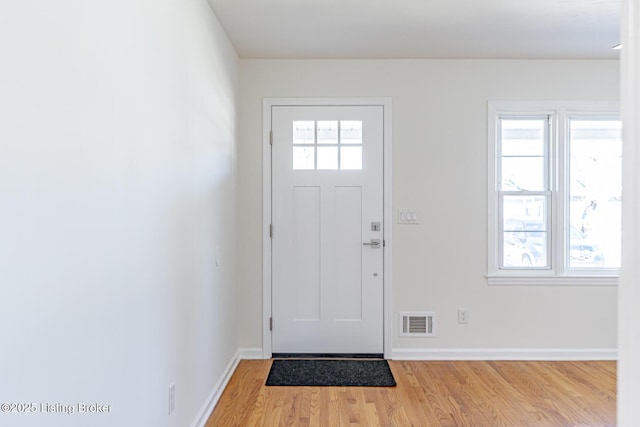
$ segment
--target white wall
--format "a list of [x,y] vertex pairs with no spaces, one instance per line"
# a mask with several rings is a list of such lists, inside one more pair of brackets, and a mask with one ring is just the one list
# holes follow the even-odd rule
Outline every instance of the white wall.
[[[616,349],[616,287],[595,287],[487,286],[485,277],[487,262],[487,100],[618,100],[618,61],[606,61],[401,60],[395,61],[371,60],[347,61],[319,60],[241,60],[240,120],[238,157],[240,210],[238,219],[243,225],[238,238],[243,256],[243,267],[238,273],[240,300],[239,338],[241,347],[261,347],[261,244],[256,238],[261,230],[261,101],[263,97],[364,96],[391,96],[393,101],[393,209],[412,208],[421,211],[421,224],[417,226],[393,225],[394,244],[393,295],[393,349],[402,351],[409,349],[522,349],[555,350]],[[398,311],[435,310],[440,318],[438,338],[399,338],[397,331]],[[471,323],[462,326],[457,323],[457,307],[469,307]]]
[[[119,0],[102,2],[24,0],[0,4],[0,326],[0,402],[25,402],[73,405],[82,402],[112,405],[110,414],[0,414],[0,424],[15,426],[187,426],[194,420],[237,349],[235,269],[235,147],[238,58],[205,0]],[[176,383],[177,410],[168,417],[168,386]]]

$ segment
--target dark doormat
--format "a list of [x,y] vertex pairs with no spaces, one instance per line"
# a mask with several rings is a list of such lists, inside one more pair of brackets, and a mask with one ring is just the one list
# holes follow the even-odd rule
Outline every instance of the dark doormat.
[[266,386],[331,386],[388,387],[397,386],[389,366],[387,360],[274,360],[266,382]]

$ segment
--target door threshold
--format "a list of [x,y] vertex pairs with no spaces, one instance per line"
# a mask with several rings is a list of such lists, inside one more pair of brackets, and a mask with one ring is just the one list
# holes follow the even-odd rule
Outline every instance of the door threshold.
[[272,353],[272,359],[384,359],[383,353]]

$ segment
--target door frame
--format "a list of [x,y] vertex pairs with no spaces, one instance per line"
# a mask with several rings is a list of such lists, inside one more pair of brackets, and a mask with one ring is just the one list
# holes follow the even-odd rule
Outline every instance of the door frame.
[[272,335],[270,326],[272,314],[272,249],[270,233],[270,226],[272,222],[272,159],[271,146],[272,108],[278,106],[381,106],[383,110],[383,236],[385,244],[383,250],[383,347],[384,357],[388,359],[391,355],[392,257],[392,235],[393,221],[392,198],[392,103],[390,97],[361,97],[357,98],[263,98],[263,130],[262,134],[263,160],[262,247],[262,269],[263,273],[262,284],[263,307],[262,314],[262,351],[264,359],[270,359],[272,355]]

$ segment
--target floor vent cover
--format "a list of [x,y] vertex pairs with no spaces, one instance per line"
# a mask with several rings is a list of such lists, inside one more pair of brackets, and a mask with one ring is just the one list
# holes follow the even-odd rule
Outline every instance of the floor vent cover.
[[400,336],[427,337],[432,337],[436,335],[436,314],[433,312],[402,312],[400,315]]

